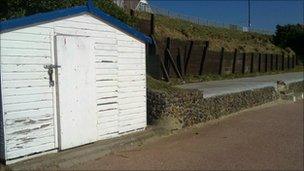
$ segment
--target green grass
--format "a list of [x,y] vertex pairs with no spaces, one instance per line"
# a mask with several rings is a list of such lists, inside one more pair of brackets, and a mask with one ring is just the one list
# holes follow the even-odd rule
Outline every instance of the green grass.
[[149,89],[161,91],[167,93],[171,93],[183,91],[184,90],[174,87],[171,86],[170,83],[168,83],[164,81],[157,80],[151,77],[152,76],[147,76],[147,86]]
[[[242,51],[249,52],[271,53],[275,53],[282,54],[282,52],[289,53],[294,53],[289,49],[283,49],[274,45],[272,42],[272,36],[256,33],[248,33],[237,30],[233,30],[225,28],[206,26],[199,25],[188,21],[177,19],[173,19],[165,16],[159,15],[155,15],[155,22],[156,26],[155,30],[156,34],[156,38],[161,39],[168,37],[176,39],[185,40],[206,40],[210,41],[210,49],[213,50],[219,51],[222,46],[228,51],[232,51],[236,48]],[[149,14],[145,13],[138,13],[136,17],[143,19],[149,19]]]

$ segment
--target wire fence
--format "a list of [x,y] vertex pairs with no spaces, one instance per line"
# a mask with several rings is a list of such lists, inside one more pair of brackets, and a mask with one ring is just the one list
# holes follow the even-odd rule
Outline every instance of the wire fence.
[[265,30],[252,27],[249,30],[248,27],[243,27],[236,24],[230,24],[217,22],[204,19],[200,18],[202,17],[198,17],[182,14],[164,9],[150,5],[150,6],[152,13],[159,15],[161,15],[176,19],[179,19],[191,22],[199,25],[206,26],[217,27],[229,29],[233,30],[237,30],[245,32],[253,32],[270,35],[273,35],[274,33],[273,31]]

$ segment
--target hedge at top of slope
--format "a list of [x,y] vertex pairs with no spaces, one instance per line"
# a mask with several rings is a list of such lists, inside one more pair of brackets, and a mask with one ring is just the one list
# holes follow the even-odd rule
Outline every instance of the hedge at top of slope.
[[[0,20],[2,21],[11,19],[18,18],[35,14],[40,13],[52,11],[76,6],[85,5],[87,1],[88,0],[1,0],[0,3]],[[105,12],[109,14],[130,25],[134,25],[136,19],[128,15],[126,15],[124,11],[116,5],[110,0],[94,0],[94,2],[95,6],[101,9]]]

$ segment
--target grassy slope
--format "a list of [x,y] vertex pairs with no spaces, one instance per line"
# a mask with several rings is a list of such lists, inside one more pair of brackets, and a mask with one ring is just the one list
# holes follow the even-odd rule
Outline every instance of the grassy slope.
[[[272,36],[255,33],[246,33],[241,31],[207,26],[203,26],[192,23],[184,20],[174,19],[159,15],[156,15],[155,19],[156,27],[155,29],[157,38],[161,38],[170,37],[178,39],[187,40],[209,40],[211,50],[219,51],[222,46],[228,51],[232,51],[236,48],[248,52],[274,53],[279,53],[280,55],[283,51],[286,53],[291,52],[290,50],[286,51],[276,46],[271,42]],[[140,13],[137,17],[144,19],[149,19],[149,15],[144,13]]]

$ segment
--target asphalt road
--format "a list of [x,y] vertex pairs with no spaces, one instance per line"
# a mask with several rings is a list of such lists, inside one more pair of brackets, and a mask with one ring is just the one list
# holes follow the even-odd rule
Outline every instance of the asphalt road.
[[186,89],[196,89],[204,92],[204,97],[209,97],[227,94],[239,92],[249,90],[267,87],[276,87],[276,81],[281,80],[288,84],[290,83],[302,81],[304,80],[304,73],[302,72],[294,72],[292,73],[287,73],[272,75],[267,75],[254,77],[250,77],[235,79],[227,80],[211,81],[207,82],[193,83],[185,84],[178,86],[178,87]]
[[111,169],[115,170],[128,169],[128,170],[143,169],[153,170],[157,169],[186,170],[190,170],[194,169],[205,170],[215,169],[226,170],[230,169],[237,170],[275,170],[279,169],[288,170],[303,170],[303,101],[293,103],[280,103],[253,109],[202,125],[184,130],[175,135],[169,136],[157,141],[146,144],[133,150],[116,153],[105,156],[98,159],[69,169],[81,169],[85,170],[94,169]]

